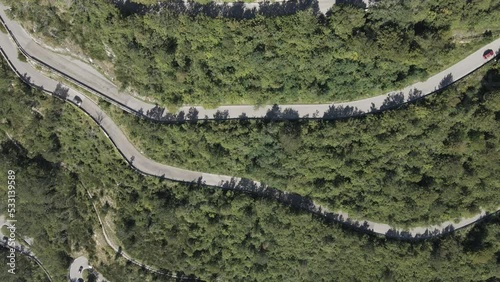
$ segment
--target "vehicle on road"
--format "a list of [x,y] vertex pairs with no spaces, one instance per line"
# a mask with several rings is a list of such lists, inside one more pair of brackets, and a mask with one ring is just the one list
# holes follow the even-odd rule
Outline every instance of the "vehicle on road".
[[82,103],[82,99],[78,96],[75,96],[74,99],[73,99],[76,104],[76,105],[80,107]]
[[491,49],[486,50],[483,54],[483,58],[485,59],[489,59],[490,57],[494,56],[494,51]]
[[78,272],[81,273],[83,269],[83,266],[80,266]]

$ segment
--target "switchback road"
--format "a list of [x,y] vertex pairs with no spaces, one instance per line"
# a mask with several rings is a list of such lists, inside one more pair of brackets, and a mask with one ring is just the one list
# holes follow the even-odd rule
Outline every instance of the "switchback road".
[[[66,100],[74,104],[95,120],[118,150],[133,168],[144,174],[168,179],[181,182],[198,182],[209,186],[264,194],[286,203],[291,203],[300,197],[301,207],[307,210],[369,233],[379,234],[399,238],[427,238],[450,232],[475,222],[487,214],[485,211],[471,218],[461,219],[455,222],[445,222],[440,225],[417,227],[406,230],[397,229],[383,223],[379,223],[366,220],[357,221],[349,217],[347,213],[339,212],[328,212],[326,208],[319,205],[298,195],[262,186],[259,182],[244,180],[236,177],[192,171],[178,168],[159,163],[148,158],[140,153],[108,115],[100,109],[98,105],[82,93],[72,88],[68,88]],[[94,92],[109,99],[119,106],[132,112],[152,106],[126,94],[119,92],[115,86],[95,70],[81,62],[61,55],[52,53],[33,42],[28,34],[16,23],[8,19],[3,11],[4,7],[0,6],[0,16],[10,33],[0,32],[0,49],[2,54],[19,77],[32,86],[43,90],[48,93],[53,94],[60,86],[58,82],[39,71],[28,62],[21,60],[18,55],[18,47],[30,60],[43,65],[70,78],[75,82],[86,87]],[[409,89],[418,88],[425,95],[432,93],[437,89],[444,87],[448,84],[467,75],[487,62],[482,58],[482,54],[485,49],[499,50],[500,46],[500,39],[497,39],[448,69],[430,78],[426,81],[408,87],[403,90],[406,101]],[[256,109],[252,106],[225,106],[217,109],[228,111],[231,116],[236,117],[244,113],[249,117],[264,117],[271,106]],[[375,106],[378,110],[389,95],[386,94],[367,99],[345,103],[343,105],[354,106],[363,111],[368,111]],[[293,108],[302,116],[310,115],[327,110],[330,104],[323,105],[299,105],[281,106]],[[201,115],[214,115],[215,111],[197,107]]]

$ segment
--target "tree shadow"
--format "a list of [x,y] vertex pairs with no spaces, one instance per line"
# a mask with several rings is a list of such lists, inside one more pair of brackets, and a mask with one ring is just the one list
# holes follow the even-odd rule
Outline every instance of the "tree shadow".
[[59,82],[56,86],[55,90],[53,92],[54,95],[62,99],[63,100],[67,100],[65,99],[69,96],[68,91],[69,93],[69,88],[65,87],[60,83]]
[[454,79],[452,74],[451,73],[447,75],[441,80],[441,81],[438,86],[438,90],[442,89],[448,86],[454,82]]
[[278,104],[274,104],[271,109],[269,109],[263,119],[266,121],[288,120],[299,120],[300,118],[298,111],[291,108],[286,108],[282,111]]
[[238,118],[240,120],[248,120],[249,118],[246,113],[243,112]]
[[491,69],[487,71],[487,72],[483,77],[481,81],[481,86],[489,90],[491,90],[500,89],[500,71],[497,69]]
[[480,83],[480,87],[468,87],[467,90],[463,91],[463,95],[460,96],[460,102],[455,106],[460,107],[464,107],[469,109],[471,105],[475,105],[478,101],[483,103],[490,97],[494,96],[497,89],[500,89],[500,70],[493,68],[487,71],[483,76]]
[[488,229],[483,225],[475,225],[467,234],[466,239],[463,243],[463,245],[464,251],[469,252],[476,252],[486,248],[489,247],[489,243],[484,241],[488,235]]
[[23,79],[21,80],[24,80],[27,84],[31,84],[31,77],[27,75],[29,74],[25,73],[24,73],[21,78]]
[[248,116],[247,117],[246,113],[242,113],[238,118],[239,124],[242,126],[249,126],[250,124],[250,120]]
[[425,239],[434,237],[451,233],[455,230],[454,226],[450,224],[451,225],[449,225],[442,229],[437,229],[437,228],[432,230],[428,229],[426,229],[424,233],[420,233],[413,235],[408,231],[404,230],[401,230],[391,229],[386,232],[385,236],[389,238],[400,239]]
[[186,117],[185,113],[184,111],[180,111],[177,115],[175,119],[175,121],[180,122],[181,122],[185,121]]
[[328,120],[344,118],[363,115],[365,113],[356,107],[350,106],[339,106],[331,105],[328,110],[324,113],[323,118]]
[[224,110],[224,111],[217,110],[217,111],[213,116],[216,121],[227,120],[229,118],[229,114],[228,110]]
[[271,109],[268,110],[264,118],[266,120],[277,120],[280,118],[281,114],[281,110],[279,106],[280,105],[274,104]]
[[164,116],[165,108],[163,107],[161,107],[156,104],[154,107],[146,111],[146,116],[152,119],[159,120],[161,120]]
[[290,108],[286,108],[282,111],[281,115],[282,119],[289,120],[296,120],[300,119],[300,117],[297,110],[295,110]]
[[186,115],[186,119],[191,121],[196,122],[198,120],[198,116],[199,112],[195,107],[191,107]]
[[407,101],[408,102],[420,99],[422,96],[422,91],[415,88],[409,91]]
[[335,3],[335,5],[350,5],[355,6],[361,8],[367,8],[367,7],[366,3],[362,0],[336,0]]
[[383,103],[380,107],[380,111],[389,109],[394,108],[401,105],[405,103],[405,101],[404,94],[401,92],[397,93],[390,93],[386,98]]

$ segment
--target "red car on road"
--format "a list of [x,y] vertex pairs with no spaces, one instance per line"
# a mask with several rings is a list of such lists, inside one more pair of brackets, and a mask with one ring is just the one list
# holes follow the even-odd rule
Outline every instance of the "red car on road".
[[486,59],[490,58],[490,57],[494,56],[494,51],[491,49],[486,50],[483,54],[483,58]]

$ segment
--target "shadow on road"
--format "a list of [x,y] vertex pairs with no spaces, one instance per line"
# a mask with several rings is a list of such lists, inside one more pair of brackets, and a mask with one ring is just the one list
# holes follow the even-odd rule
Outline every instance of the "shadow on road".
[[451,73],[447,75],[446,75],[441,81],[438,86],[438,89],[442,89],[452,84],[454,81],[453,75]]
[[362,0],[336,0],[335,3],[335,5],[339,5],[346,4],[354,6],[361,8],[367,8],[367,7],[366,3]]
[[179,0],[164,2],[152,5],[146,5],[134,3],[128,1],[112,0],[112,3],[119,9],[123,16],[129,16],[133,14],[138,14],[143,15],[152,12],[158,12],[167,9],[177,14],[182,14],[194,17],[200,15],[204,15],[210,17],[224,17],[240,19],[250,19],[260,15],[267,17],[275,17],[293,14],[300,10],[305,10],[311,8],[315,14],[319,14],[319,8],[317,0],[294,0],[282,2],[262,2],[258,4],[258,8],[252,6],[252,8],[245,8],[245,3],[241,2],[219,4],[212,2],[207,4],[203,4],[190,0],[186,2]]

